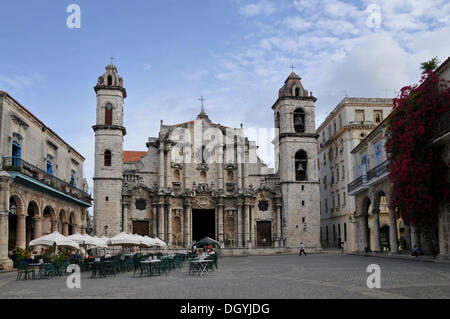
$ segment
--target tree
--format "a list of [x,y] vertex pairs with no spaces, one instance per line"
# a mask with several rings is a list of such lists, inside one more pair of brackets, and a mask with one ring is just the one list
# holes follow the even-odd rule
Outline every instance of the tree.
[[430,60],[425,62],[422,62],[421,65],[421,69],[423,72],[424,73],[428,71],[434,71],[438,66],[440,62],[437,57],[435,57]]

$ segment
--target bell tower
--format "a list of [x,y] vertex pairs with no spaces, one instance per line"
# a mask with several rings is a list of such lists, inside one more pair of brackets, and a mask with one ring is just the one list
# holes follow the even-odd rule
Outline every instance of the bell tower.
[[300,77],[293,71],[286,80],[284,85],[279,91],[279,97],[273,106],[275,121],[275,127],[278,131],[279,137],[276,147],[277,151],[276,158],[282,196],[282,242],[285,247],[298,248],[301,241],[307,249],[321,249],[320,238],[320,185],[318,180],[317,153],[317,140],[318,136],[315,131],[315,103],[316,99],[311,93],[304,89]]
[[123,79],[119,76],[115,65],[111,63],[105,68],[106,72],[98,78],[98,82],[94,89],[96,93],[97,100],[96,113],[96,123],[93,127],[95,134],[95,162],[94,185],[94,216],[95,222],[94,229],[96,236],[113,236],[121,232],[121,226],[122,204],[121,199],[122,195],[123,173],[123,138],[126,134],[126,130],[123,124],[123,107],[126,96],[126,91],[123,85]]

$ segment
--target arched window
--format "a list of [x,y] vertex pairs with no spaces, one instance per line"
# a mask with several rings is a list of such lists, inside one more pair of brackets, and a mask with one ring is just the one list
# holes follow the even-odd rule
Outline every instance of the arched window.
[[295,180],[298,181],[303,181],[307,179],[307,155],[305,151],[303,150],[299,150],[295,155]]
[[104,166],[111,166],[112,158],[111,152],[110,150],[106,150],[104,154]]
[[113,83],[111,82],[113,82],[111,74],[110,76],[109,74],[107,80],[108,78],[108,85],[112,85]]
[[299,108],[294,111],[294,129],[296,133],[304,133],[305,131],[305,112],[301,109]]
[[105,107],[105,125],[112,125],[112,106],[111,104],[107,104]]

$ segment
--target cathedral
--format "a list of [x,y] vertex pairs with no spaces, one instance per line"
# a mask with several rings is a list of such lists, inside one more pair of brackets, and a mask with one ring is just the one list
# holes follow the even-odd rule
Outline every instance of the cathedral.
[[272,107],[277,136],[274,142],[277,171],[268,168],[256,154],[256,143],[243,136],[243,128],[231,128],[212,122],[203,108],[193,121],[171,125],[160,124],[159,136],[147,138],[145,152],[123,151],[123,141],[127,131],[123,124],[124,100],[127,96],[123,81],[114,64],[109,64],[94,88],[97,98],[96,123],[93,127],[95,135],[94,216],[95,235],[111,237],[121,232],[127,232],[161,238],[174,248],[190,248],[196,241],[208,236],[220,242],[222,248],[254,251],[258,248],[297,249],[301,242],[311,250],[320,250],[320,200],[317,161],[317,136],[315,132],[315,96],[303,88],[300,77],[292,71],[278,93],[278,98]]

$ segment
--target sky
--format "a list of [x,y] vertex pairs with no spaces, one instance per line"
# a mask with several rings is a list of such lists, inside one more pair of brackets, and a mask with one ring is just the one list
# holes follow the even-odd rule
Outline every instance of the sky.
[[[124,108],[124,124],[128,131],[124,139],[124,149],[145,151],[147,139],[158,135],[161,119],[166,124],[175,124],[195,119],[200,110],[199,96],[205,96],[205,111],[213,122],[232,127],[269,128],[274,124],[272,107],[278,96],[278,91],[291,71],[293,64],[305,88],[316,96],[316,128],[344,97],[394,97],[403,86],[419,82],[420,63],[436,56],[442,63],[450,54],[450,0],[364,0],[360,1],[326,0],[138,0],[129,1],[109,0],[44,0],[40,1],[0,0],[0,90],[6,91],[32,112],[86,158],[84,165],[85,176],[92,190],[94,167],[94,133],[91,126],[95,124],[96,98],[93,88],[112,56],[128,93]],[[67,9],[71,3],[80,7],[80,28],[69,28],[67,22],[73,12]],[[263,160],[273,167],[273,159],[263,155]]]

